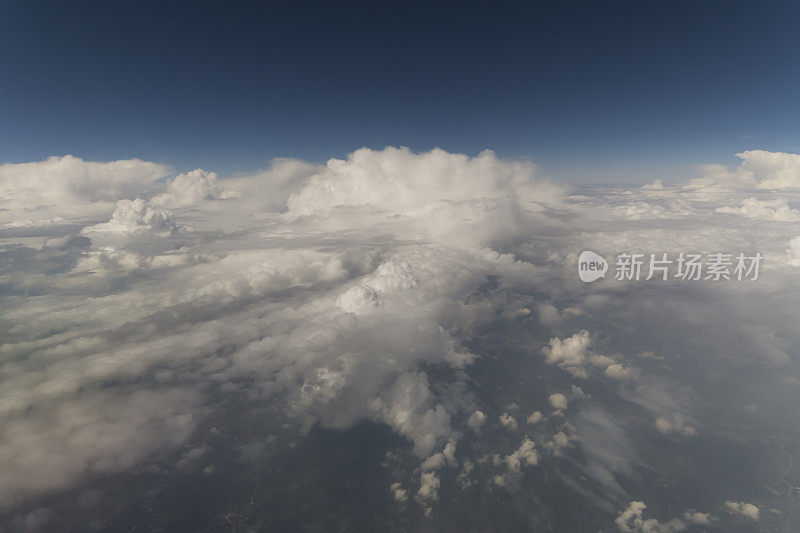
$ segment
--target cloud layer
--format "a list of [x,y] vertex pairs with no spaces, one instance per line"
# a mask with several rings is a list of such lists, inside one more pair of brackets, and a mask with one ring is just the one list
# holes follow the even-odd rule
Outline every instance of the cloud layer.
[[[270,439],[248,436],[243,426],[231,430],[239,450],[292,445],[319,427],[345,431],[365,422],[385,427],[406,446],[386,453],[399,458],[384,491],[392,504],[435,521],[457,490],[482,490],[508,498],[527,498],[544,472],[597,508],[597,528],[615,524],[622,531],[680,531],[694,524],[723,524],[734,517],[760,518],[743,500],[758,495],[720,492],[717,502],[682,502],[682,515],[646,518],[641,485],[652,445],[710,447],[740,423],[744,407],[754,402],[747,384],[733,398],[714,395],[718,383],[772,383],[774,409],[792,385],[798,337],[795,314],[798,253],[798,155],[744,152],[740,168],[706,167],[703,175],[683,186],[570,190],[538,178],[532,162],[502,160],[489,150],[473,157],[436,150],[424,153],[391,148],[379,151],[363,149],[322,166],[278,159],[270,169],[226,179],[200,169],[171,177],[168,167],[136,160],[96,164],[68,156],[40,162],[0,165],[0,193],[7,202],[1,234],[0,418],[0,505],[11,514],[94,479],[142,469],[192,468],[212,473],[203,451],[214,420],[240,417],[242,409],[268,409],[274,425]],[[622,282],[609,278],[587,285],[577,278],[577,255],[588,248],[608,258],[623,252],[763,252],[763,276],[755,283]]]

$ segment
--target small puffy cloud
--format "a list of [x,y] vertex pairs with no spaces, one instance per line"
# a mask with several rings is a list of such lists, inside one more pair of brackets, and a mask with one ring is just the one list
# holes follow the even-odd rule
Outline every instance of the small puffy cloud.
[[685,423],[682,416],[676,412],[671,418],[663,417],[657,417],[655,424],[656,428],[663,434],[667,434],[676,433],[685,436],[694,436],[698,434],[696,428]]
[[689,510],[684,512],[682,516],[684,520],[687,524],[710,526],[715,519],[711,514],[707,513],[703,513],[693,510]]
[[402,486],[401,482],[394,482],[390,487],[393,496],[396,501],[401,503],[407,501],[407,492]]
[[179,229],[175,222],[173,214],[169,211],[155,207],[143,199],[121,200],[117,202],[116,208],[108,222],[82,228],[82,234],[90,238],[95,248],[122,249],[135,252],[157,253],[177,246],[169,239],[178,234]]
[[744,502],[726,501],[725,505],[729,512],[735,515],[757,521],[759,518],[759,508],[751,503]]
[[502,426],[512,431],[516,431],[518,428],[518,424],[515,418],[507,413],[504,413],[498,417]]
[[527,423],[532,425],[540,422],[543,420],[543,416],[541,412],[539,411],[534,411],[527,419]]
[[482,411],[477,410],[470,415],[467,421],[467,426],[471,428],[475,431],[477,431],[482,427],[486,420],[486,416]]
[[165,191],[151,200],[153,205],[168,207],[180,207],[195,204],[201,201],[239,198],[239,192],[224,188],[219,181],[216,173],[198,169],[192,171],[180,174],[168,182]]
[[566,409],[568,404],[567,397],[563,394],[559,393],[555,393],[548,396],[548,401],[553,408],[557,410],[562,411]]
[[644,517],[644,511],[647,507],[645,503],[641,501],[632,501],[629,505],[615,520],[615,524],[622,533],[667,533],[680,532],[686,530],[686,526],[682,520],[678,518],[673,519],[667,522],[661,522],[656,519]]
[[628,379],[633,376],[634,373],[631,367],[625,366],[619,363],[615,363],[607,366],[605,370],[605,375],[612,378],[621,380]]
[[[570,446],[573,439],[562,429],[553,435],[549,441],[544,444],[546,448],[556,455],[561,454],[563,450]],[[570,425],[566,425],[566,430],[571,431]],[[573,433],[572,437],[574,437]]]
[[88,235],[95,234],[120,234],[124,235],[149,234],[160,236],[166,236],[174,234],[177,230],[172,212],[157,208],[140,198],[135,200],[121,200],[117,202],[116,208],[109,221],[84,228],[83,232]]
[[523,440],[519,448],[511,454],[507,455],[504,459],[504,461],[508,467],[509,471],[519,473],[523,466],[534,466],[538,464],[539,458],[533,441],[532,441],[526,436]]
[[541,303],[536,306],[540,322],[548,327],[556,329],[563,327],[563,320],[561,314],[557,308],[551,304],[547,303]]
[[440,480],[436,473],[437,472],[422,472],[420,479],[420,487],[417,492],[417,496],[421,500],[430,502],[438,499],[438,490],[440,486]]
[[586,351],[591,342],[589,332],[585,330],[581,331],[568,338],[562,340],[556,337],[551,338],[548,346],[544,347],[542,351],[545,356],[548,363],[557,365],[576,377],[581,378],[586,378],[587,374],[584,367],[587,362]]
[[456,446],[454,442],[448,442],[442,451],[431,456],[421,464],[422,470],[430,471],[431,470],[436,470],[442,467],[446,464],[453,466],[457,466],[457,462],[455,455]]

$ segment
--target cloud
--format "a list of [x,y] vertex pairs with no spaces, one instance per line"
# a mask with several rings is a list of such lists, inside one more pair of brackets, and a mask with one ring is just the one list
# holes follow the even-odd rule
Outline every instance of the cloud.
[[703,513],[691,510],[685,512],[682,516],[684,520],[688,524],[710,526],[714,522],[715,518],[708,513]]
[[88,234],[116,234],[125,235],[148,234],[165,237],[174,234],[177,230],[173,215],[168,211],[156,208],[140,198],[135,200],[121,200],[117,202],[116,208],[109,221],[84,228],[83,233]]
[[417,492],[417,497],[421,500],[428,502],[434,501],[438,499],[438,491],[441,483],[439,478],[435,472],[423,472],[420,477],[420,487]]
[[521,161],[508,162],[498,159],[492,151],[485,151],[473,158],[436,149],[418,155],[405,148],[388,148],[380,152],[364,148],[349,155],[347,160],[331,159],[323,170],[310,178],[302,189],[287,198],[288,217],[318,217],[317,223],[329,228],[352,227],[354,220],[362,224],[369,220],[390,228],[402,224],[404,234],[438,240],[484,243],[512,238],[524,231],[526,223],[549,206],[559,204],[564,192],[562,188],[534,178],[535,168],[532,163]]
[[539,411],[534,411],[527,419],[527,423],[530,424],[536,424],[542,421],[543,417],[542,413]]
[[567,405],[567,399],[565,395],[560,393],[555,393],[548,396],[548,401],[553,408],[557,410],[562,410],[566,409]]
[[401,483],[395,482],[390,486],[394,499],[398,502],[403,502],[407,501],[407,491],[403,488]]
[[698,434],[696,428],[685,423],[682,416],[676,412],[671,418],[663,417],[658,417],[655,422],[656,428],[663,434],[677,433],[686,436],[694,436]]
[[[6,169],[0,251],[0,424],[9,430],[0,444],[0,457],[15,466],[0,473],[0,503],[8,510],[61,501],[64,493],[114,473],[169,472],[179,463],[201,475],[215,453],[213,480],[224,468],[217,458],[245,455],[216,445],[233,442],[263,460],[271,443],[296,451],[305,435],[322,427],[342,431],[368,421],[396,434],[393,451],[391,498],[427,513],[459,487],[502,485],[517,508],[529,508],[525,467],[546,465],[552,483],[573,489],[608,520],[631,486],[649,482],[657,470],[640,420],[652,420],[663,434],[690,435],[719,422],[704,414],[754,402],[748,395],[754,383],[776,383],[763,405],[782,405],[781,386],[800,341],[790,309],[797,308],[795,229],[779,220],[798,203],[791,190],[758,187],[785,174],[742,170],[722,187],[568,190],[539,180],[531,162],[502,160],[489,151],[476,156],[392,149],[362,150],[320,166],[289,159],[274,161],[270,169],[225,179],[199,169],[162,182],[172,172],[154,163],[33,162],[44,183],[27,188],[18,168]],[[587,248],[609,257],[624,251],[762,251],[766,257],[761,279],[753,283],[616,282],[612,278],[585,285],[576,278],[576,255]],[[689,511],[665,523],[644,517],[642,505],[623,510],[628,528],[704,525],[706,514]],[[487,413],[518,432],[516,413],[526,417],[532,436],[508,444],[518,433],[484,431]],[[716,211],[754,206],[758,214],[747,221]],[[743,385],[718,398],[708,392],[710,381]],[[202,427],[225,419],[225,439],[210,439]],[[204,461],[185,461],[188,452],[205,447]],[[256,435],[251,424],[254,412],[260,417]],[[539,320],[522,319],[534,308]],[[715,183],[729,170],[716,168]],[[698,413],[691,421],[676,413]],[[166,473],[158,483],[174,483]]]
[[586,371],[583,367],[587,362],[586,351],[591,342],[589,331],[583,330],[570,337],[562,340],[556,337],[550,339],[549,345],[542,349],[548,363],[555,364],[567,371],[575,377],[583,378],[587,377]]
[[196,169],[189,172],[180,174],[169,181],[164,192],[154,197],[151,201],[154,205],[168,207],[181,207],[195,204],[201,201],[206,201],[238,198],[240,194],[236,191],[224,188],[219,181],[216,173],[206,171],[202,169]]
[[518,424],[516,420],[512,416],[507,413],[502,413],[499,417],[500,422],[502,426],[512,431],[516,431],[518,428]]
[[119,199],[134,197],[140,194],[156,181],[169,175],[171,169],[167,166],[135,159],[106,162],[90,162],[68,155],[61,157],[51,157],[43,161],[27,163],[9,163],[0,165],[0,196],[4,201],[5,206],[15,212],[36,210],[68,216],[80,216],[86,204],[114,202]]
[[[686,530],[687,526],[681,519],[677,518],[672,519],[667,522],[660,522],[653,518],[644,518],[644,511],[647,507],[643,501],[631,501],[629,506],[614,520],[619,530],[624,533],[667,533],[678,532]],[[696,525],[700,522],[694,522]]]
[[789,264],[796,266],[800,266],[800,235],[790,240],[788,244],[788,248],[786,250],[786,254]]
[[478,431],[482,427],[486,420],[486,416],[483,412],[479,411],[474,411],[469,417],[467,421],[467,426],[471,428],[475,431]]
[[192,432],[202,411],[199,395],[188,389],[174,389],[165,391],[141,390],[109,396],[102,394],[79,394],[65,402],[38,405],[27,413],[5,414],[3,422],[7,437],[0,442],[0,460],[5,466],[0,473],[0,486],[5,487],[0,493],[0,505],[9,503],[15,498],[61,487],[80,476],[125,471],[152,453],[176,447],[183,443]]
[[744,502],[726,501],[725,505],[729,512],[735,515],[750,519],[755,521],[759,520],[759,508],[750,503]]
[[535,444],[526,436],[523,440],[518,449],[511,454],[504,457],[503,460],[511,472],[520,473],[523,466],[534,466],[538,464],[539,459],[535,448]]
[[[179,233],[180,228],[176,224],[173,214],[169,211],[155,207],[145,200],[138,198],[134,200],[119,200],[113,213],[108,222],[87,226],[82,229],[81,234],[90,238],[95,248],[107,248],[106,255],[114,255],[115,250],[119,249],[134,252],[154,254],[178,247],[177,242],[171,239]],[[136,262],[147,261],[143,258],[136,258]],[[134,259],[130,256],[129,261]]]
[[759,219],[786,222],[795,222],[800,220],[800,211],[790,208],[786,199],[779,199],[768,201],[761,201],[753,197],[743,200],[740,207],[721,207],[716,209],[716,212],[728,213],[741,215],[751,219]]
[[795,190],[800,189],[800,155],[781,152],[770,152],[762,150],[752,150],[736,154],[742,161],[736,169],[731,171],[720,165],[704,165],[700,167],[706,176],[690,180],[687,186],[688,190],[709,190],[722,191],[734,189],[760,189]]

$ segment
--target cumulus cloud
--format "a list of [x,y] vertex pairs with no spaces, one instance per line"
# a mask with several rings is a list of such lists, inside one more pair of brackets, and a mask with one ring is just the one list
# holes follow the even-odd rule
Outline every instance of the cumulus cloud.
[[[535,447],[535,443],[526,436],[523,440],[518,449],[512,453],[504,457],[496,456],[496,463],[503,463],[507,467],[508,471],[514,474],[520,474],[524,466],[533,466],[537,465],[539,461],[539,457]],[[495,484],[502,485],[506,484],[505,480],[502,476],[494,479]]]
[[422,154],[416,154],[406,148],[388,148],[380,152],[364,148],[349,155],[347,160],[330,160],[322,171],[311,177],[303,188],[289,197],[287,203],[289,217],[320,217],[326,228],[339,227],[358,219],[392,227],[391,222],[402,223],[404,233],[414,236],[448,240],[452,242],[474,242],[481,243],[512,238],[525,230],[526,221],[550,206],[559,204],[564,192],[562,188],[534,178],[535,168],[530,162],[499,160],[492,151],[486,151],[473,158],[436,149]]
[[196,169],[192,171],[180,174],[169,181],[164,192],[154,197],[151,201],[154,205],[168,207],[181,207],[194,204],[201,201],[217,200],[238,198],[240,194],[236,191],[224,188],[218,179],[218,175],[213,172],[208,172],[202,169]]
[[697,431],[695,427],[689,425],[684,422],[682,415],[676,413],[671,418],[665,417],[658,417],[655,422],[656,428],[663,434],[677,433],[686,436],[693,436],[697,435]]
[[555,364],[564,369],[575,377],[586,378],[587,374],[584,368],[587,362],[587,349],[591,342],[589,331],[583,330],[564,340],[555,337],[549,340],[549,345],[542,349],[548,363]]
[[690,181],[686,188],[692,190],[715,190],[720,191],[734,189],[756,188],[761,189],[796,190],[800,187],[800,155],[781,152],[770,152],[762,150],[752,150],[736,154],[742,161],[736,169],[730,170],[720,165],[704,165],[700,167],[705,175]]
[[123,235],[150,234],[158,236],[166,236],[174,234],[177,229],[172,213],[162,209],[155,208],[147,202],[139,198],[135,200],[121,200],[117,202],[116,208],[108,222],[86,227],[83,231],[86,234],[118,234]]
[[643,501],[631,501],[629,506],[614,520],[619,530],[624,533],[668,533],[684,531],[687,527],[685,523],[679,518],[675,518],[665,522],[661,522],[654,518],[644,518],[644,512],[647,507]]
[[562,411],[566,409],[568,403],[567,399],[565,395],[560,393],[555,393],[548,396],[548,401],[553,408],[557,410]]
[[539,411],[534,411],[527,419],[527,423],[530,424],[536,424],[543,420],[543,416],[541,412]]
[[105,201],[110,202],[139,194],[157,180],[166,177],[170,171],[169,167],[136,159],[131,159],[101,163],[67,155],[62,157],[53,157],[33,163],[7,163],[0,166],[0,197],[16,205],[29,209],[67,203],[80,201],[91,202]]
[[417,492],[418,499],[428,502],[438,500],[438,491],[441,483],[439,478],[435,472],[422,472],[420,479],[420,487]]
[[486,420],[486,416],[483,412],[479,411],[474,411],[469,417],[467,421],[467,425],[474,430],[477,431],[482,427]]
[[402,486],[401,482],[395,482],[390,487],[393,496],[396,501],[401,503],[407,501],[407,492]]
[[729,512],[736,516],[742,517],[756,521],[759,520],[759,508],[750,503],[744,502],[726,501],[725,506]]
[[515,418],[507,413],[502,413],[499,417],[500,422],[502,426],[512,431],[516,431],[518,428],[518,424]]

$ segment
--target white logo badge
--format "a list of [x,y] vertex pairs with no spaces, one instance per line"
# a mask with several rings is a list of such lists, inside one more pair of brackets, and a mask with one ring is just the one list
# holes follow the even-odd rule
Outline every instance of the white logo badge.
[[582,251],[579,257],[578,264],[578,271],[580,279],[584,282],[591,282],[603,277],[608,269],[608,263],[602,256],[592,251]]

